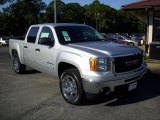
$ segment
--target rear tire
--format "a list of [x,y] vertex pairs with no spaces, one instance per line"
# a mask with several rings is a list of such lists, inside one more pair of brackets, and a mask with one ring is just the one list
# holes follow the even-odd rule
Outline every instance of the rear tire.
[[25,72],[26,68],[26,66],[20,63],[20,61],[17,53],[16,52],[13,56],[12,62],[13,64],[14,71],[19,74],[21,74]]
[[66,102],[70,103],[71,104],[76,105],[81,104],[84,99],[85,98],[84,93],[82,82],[80,75],[80,74],[77,68],[71,68],[73,69],[68,69],[64,71],[61,75],[60,80],[60,87],[61,93]]

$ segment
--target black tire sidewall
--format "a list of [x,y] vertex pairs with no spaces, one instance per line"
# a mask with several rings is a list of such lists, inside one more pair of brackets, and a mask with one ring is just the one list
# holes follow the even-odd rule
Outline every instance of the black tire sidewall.
[[[63,97],[68,103],[72,104],[77,105],[81,102],[83,95],[83,90],[82,83],[80,79],[80,75],[78,71],[75,69],[67,69],[69,70],[65,70],[62,74],[60,80],[60,90]],[[63,93],[62,86],[62,82],[63,78],[67,75],[71,76],[74,80],[75,80],[77,88],[77,94],[78,94],[76,98],[72,101],[70,101],[67,99],[66,98]]]
[[[26,66],[22,64],[21,63],[20,61],[17,53],[16,52],[13,56],[13,61],[12,62],[14,71],[19,74],[23,74],[25,72],[26,68]],[[18,64],[19,69],[17,72],[14,67],[14,63],[15,59],[17,59],[19,66]]]
[[[20,63],[19,58],[17,54],[16,53],[13,57],[13,66],[14,70],[16,73],[20,73]],[[19,71],[16,71],[14,67],[14,61],[17,59],[19,66],[18,64],[19,68]]]

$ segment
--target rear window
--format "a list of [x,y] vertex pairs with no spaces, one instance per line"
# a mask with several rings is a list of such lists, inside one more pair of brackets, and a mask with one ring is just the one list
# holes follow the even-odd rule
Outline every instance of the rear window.
[[38,33],[39,27],[32,27],[29,32],[27,39],[27,42],[31,43],[35,43],[36,39]]

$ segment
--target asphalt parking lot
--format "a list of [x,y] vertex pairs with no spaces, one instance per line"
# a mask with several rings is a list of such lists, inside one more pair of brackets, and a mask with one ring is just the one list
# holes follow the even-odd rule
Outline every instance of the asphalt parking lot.
[[136,90],[132,93],[120,99],[114,99],[108,100],[108,99],[101,101],[89,101],[83,105],[79,106],[74,106],[69,104],[64,101],[60,93],[58,80],[49,76],[48,75],[31,70],[27,70],[26,74],[18,75],[13,71],[10,58],[8,52],[8,46],[4,47],[0,47],[0,120],[64,120],[124,120],[160,120],[160,65],[149,65],[149,71],[145,80],[141,82]]

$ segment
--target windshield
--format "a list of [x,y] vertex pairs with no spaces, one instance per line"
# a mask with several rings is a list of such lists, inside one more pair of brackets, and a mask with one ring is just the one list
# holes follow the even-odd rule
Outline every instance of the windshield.
[[122,36],[126,39],[130,39],[130,38],[126,36]]
[[60,43],[63,44],[73,43],[82,42],[88,42],[99,41],[106,40],[100,33],[88,26],[58,26],[60,27],[55,27],[56,32]]

